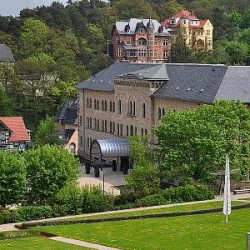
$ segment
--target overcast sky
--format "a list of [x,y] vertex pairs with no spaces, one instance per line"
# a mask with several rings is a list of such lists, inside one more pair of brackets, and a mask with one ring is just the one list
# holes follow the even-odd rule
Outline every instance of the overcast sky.
[[[4,16],[8,16],[10,15],[14,16],[18,16],[21,10],[28,7],[29,8],[35,8],[36,6],[40,6],[44,5],[47,6],[51,5],[52,2],[57,0],[1,0],[0,1],[0,15]],[[58,0],[57,1],[65,4],[68,1],[66,0]]]

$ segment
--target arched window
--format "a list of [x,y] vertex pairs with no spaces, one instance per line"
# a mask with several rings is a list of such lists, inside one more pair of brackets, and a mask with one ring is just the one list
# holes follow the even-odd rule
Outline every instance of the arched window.
[[101,105],[102,105],[101,108],[104,112],[105,109],[104,102],[104,100],[102,100]]
[[101,130],[104,131],[104,120],[102,120],[102,125]]
[[139,38],[137,41],[137,45],[147,45],[147,43],[146,39],[142,38]]
[[89,123],[90,127],[88,128],[92,129],[92,118],[90,116],[90,125]]
[[110,122],[110,131],[108,132],[112,133],[113,129],[112,131],[112,122]]
[[90,128],[90,124],[89,117],[87,117],[87,128]]
[[134,132],[133,131],[133,125],[131,125],[130,128],[130,136],[133,136]]
[[123,127],[121,123],[120,128],[120,135],[123,136]]
[[105,128],[106,129],[104,129],[106,133],[107,131],[107,120],[105,120],[105,126],[104,124]]
[[117,135],[120,135],[120,126],[121,125],[117,124]]
[[89,107],[92,108],[92,99],[90,97],[89,102]]
[[89,108],[89,98],[87,98],[87,108]]
[[136,113],[136,104],[134,100],[133,105],[133,111],[132,113],[135,117]]
[[160,121],[161,117],[161,108],[158,108],[158,118]]
[[110,101],[110,112],[112,112],[112,101]]
[[163,107],[162,112],[162,116],[166,115],[165,114],[165,109]]
[[107,110],[107,101],[105,99],[105,105],[104,103],[105,109],[106,112]]
[[143,103],[142,112],[142,117],[145,118],[146,116],[146,105],[147,104]]
[[97,119],[97,128],[95,129],[99,130],[99,119]]
[[94,129],[97,129],[96,118],[94,118]]
[[137,127],[135,127],[134,130],[134,134],[137,135]]
[[99,110],[99,100],[97,100],[97,110]]
[[133,105],[131,100],[129,103],[129,112],[127,112],[131,115],[132,115]]
[[121,100],[119,100],[118,103],[118,113],[121,114]]

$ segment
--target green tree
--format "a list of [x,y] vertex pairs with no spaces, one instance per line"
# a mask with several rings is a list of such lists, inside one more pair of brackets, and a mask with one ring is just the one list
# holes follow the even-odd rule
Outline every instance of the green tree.
[[59,129],[57,125],[55,123],[52,118],[48,118],[45,120],[41,120],[38,126],[37,130],[35,134],[35,144],[40,146],[43,145],[48,144],[52,145],[55,144],[59,144]]
[[250,113],[246,106],[239,102],[221,101],[217,101],[212,105],[203,105],[199,108],[194,110],[188,110],[176,112],[168,112],[168,115],[164,116],[162,120],[162,124],[155,130],[158,137],[162,161],[161,172],[163,178],[169,178],[174,180],[178,180],[185,184],[196,182],[205,182],[210,181],[212,177],[211,173],[214,172],[224,170],[226,153],[230,153],[230,160],[233,168],[239,168],[244,176],[246,170],[249,166],[250,144]]
[[25,197],[26,185],[27,184],[26,177],[26,171],[25,162],[22,156],[18,154],[12,153],[2,150],[0,150],[0,205],[5,208],[6,205],[16,203],[21,201]]
[[228,41],[230,42],[226,43],[225,50],[228,54],[230,57],[230,63],[233,65],[245,65],[248,58],[249,50],[249,46],[247,43],[238,41]]
[[69,182],[75,180],[78,176],[80,168],[80,162],[69,152],[65,149],[60,146],[52,145],[45,145],[25,152],[24,156],[26,160],[27,165],[28,181],[28,185],[29,203],[46,204],[50,199],[54,199],[58,192]]
[[139,136],[130,137],[130,156],[133,162],[133,169],[130,175],[126,176],[127,186],[131,192],[132,191],[137,198],[146,196],[157,192],[160,188],[160,181],[159,168],[156,164],[157,160],[157,151],[150,147],[149,142],[149,137],[147,136],[143,137]]

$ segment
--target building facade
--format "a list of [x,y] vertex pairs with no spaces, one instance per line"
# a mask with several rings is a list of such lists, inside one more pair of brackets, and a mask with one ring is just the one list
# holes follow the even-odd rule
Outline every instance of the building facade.
[[205,19],[207,20],[201,20],[195,15],[193,11],[181,10],[171,17],[162,21],[162,25],[176,35],[180,35],[187,47],[197,50],[213,50],[213,26],[210,21],[211,20]]
[[170,60],[171,44],[173,36],[168,32],[166,28],[161,25],[157,20],[153,19],[144,19],[130,18],[124,21],[117,21],[113,28],[112,32],[113,58],[115,62],[121,61],[142,62],[166,62]]
[[[151,134],[151,129],[159,123],[162,116],[166,114],[170,111],[175,111],[183,109],[193,108],[205,103],[210,104],[216,99],[222,99],[241,100],[250,105],[250,87],[249,83],[250,75],[250,67],[245,66],[239,67],[220,65],[184,64],[151,64],[129,63],[123,62],[113,64],[89,79],[78,84],[79,96],[79,108],[78,112],[79,128],[79,139],[78,152],[79,156],[89,159],[90,155],[90,148],[91,142],[95,139],[108,139],[123,138],[134,134],[143,135]],[[155,143],[156,139],[152,133],[150,142]]]

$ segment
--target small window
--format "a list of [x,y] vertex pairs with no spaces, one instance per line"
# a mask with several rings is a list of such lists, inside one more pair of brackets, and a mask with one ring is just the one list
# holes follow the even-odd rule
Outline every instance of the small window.
[[145,135],[148,135],[148,132],[146,128],[145,131]]
[[111,134],[113,130],[112,125],[114,123],[110,122],[110,132]]
[[89,98],[87,98],[87,108],[89,108]]
[[105,120],[105,132],[107,132],[107,120]]
[[124,125],[120,124],[120,135],[123,136],[123,126]]
[[89,102],[89,108],[92,108],[92,99],[90,97]]
[[92,129],[92,118],[90,118],[90,125],[89,123],[90,127],[88,128]]
[[87,117],[87,128],[90,128],[90,124],[89,117]]
[[127,130],[126,128],[127,132],[126,130],[126,135],[129,136],[129,126],[127,124]]
[[160,121],[161,117],[161,108],[158,108],[158,118]]
[[112,101],[110,101],[110,112],[112,112]]
[[147,104],[143,103],[142,112],[142,117],[145,118],[146,116],[146,105]]
[[107,111],[107,101],[105,99],[104,107],[105,105],[105,109],[103,110]]
[[131,125],[130,128],[130,136],[133,136],[134,132],[133,129],[133,125]]
[[102,125],[101,129],[103,132],[105,128],[104,127],[104,120],[102,120]]
[[115,112],[115,102],[113,102],[113,112]]
[[141,128],[141,133],[142,137],[144,134],[144,130],[145,129]]
[[94,101],[94,109],[97,109],[97,102],[95,98]]
[[121,105],[121,100],[119,100],[118,103],[118,113],[121,114],[121,107],[122,103]]
[[117,135],[120,135],[120,126],[121,125],[117,124]]

